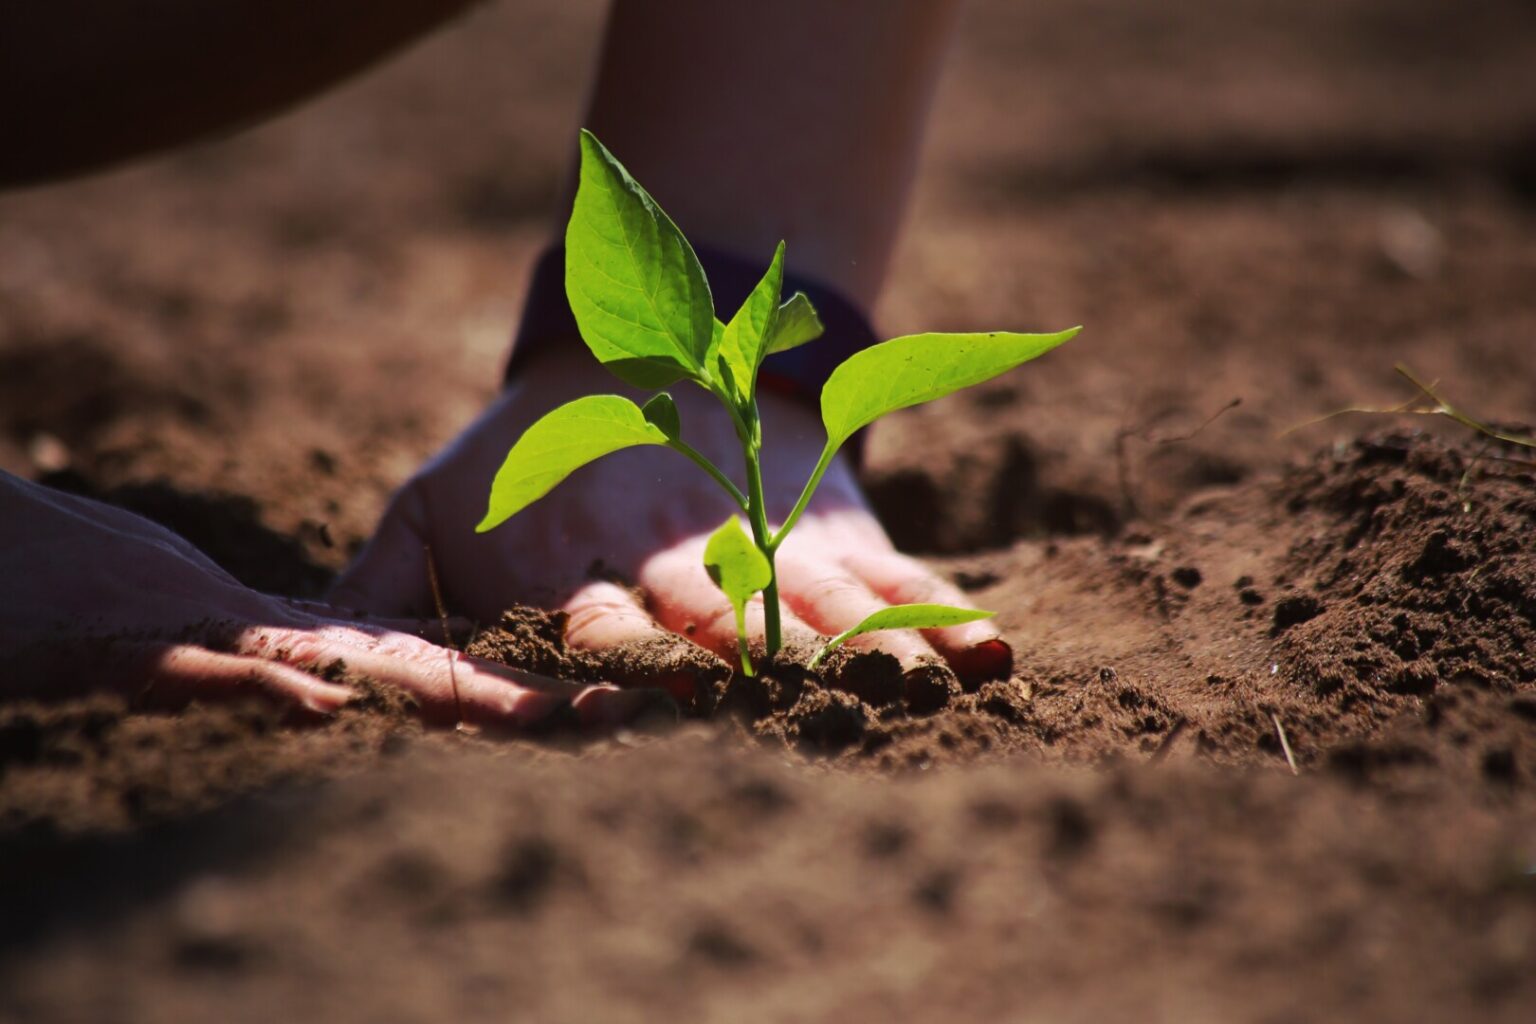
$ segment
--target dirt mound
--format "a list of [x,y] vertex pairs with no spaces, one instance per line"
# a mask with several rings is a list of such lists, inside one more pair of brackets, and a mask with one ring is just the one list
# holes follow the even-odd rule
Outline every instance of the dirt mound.
[[1318,509],[1335,517],[1329,532],[1297,542],[1288,556],[1297,592],[1275,607],[1274,629],[1285,636],[1280,647],[1294,676],[1312,679],[1319,694],[1337,694],[1342,701],[1375,699],[1382,694],[1430,696],[1445,686],[1478,687],[1506,694],[1536,681],[1536,511],[1536,465],[1514,452],[1489,452],[1476,442],[1453,446],[1405,434],[1366,438],[1292,476],[1287,485],[1294,493],[1287,508],[1299,514]]
[[[1536,556],[1527,540],[1536,510],[1531,466],[1491,459],[1474,440],[1447,441],[1423,434],[1383,434],[1319,456],[1272,482],[1259,482],[1194,501],[1183,517],[1141,526],[1116,539],[1072,541],[1069,585],[1080,590],[1104,586],[1138,604],[1157,632],[1233,627],[1250,639],[1244,657],[1218,674],[1188,666],[1175,686],[1145,679],[1139,659],[1118,668],[1108,659],[1086,671],[1051,657],[1022,656],[1018,675],[965,690],[946,668],[903,678],[893,659],[878,653],[839,653],[817,673],[804,669],[809,651],[788,652],[754,679],[731,673],[722,662],[681,641],[661,649],[590,655],[564,649],[562,617],[521,609],[478,638],[473,652],[520,667],[581,679],[665,680],[696,717],[728,717],[751,735],[805,754],[893,770],[1024,751],[1053,760],[1098,763],[1130,756],[1160,760],[1177,748],[1220,763],[1386,763],[1402,756],[1405,722],[1432,732],[1442,720],[1471,716],[1491,732],[1480,755],[1499,784],[1523,782],[1529,757],[1524,737],[1536,684]],[[1010,555],[992,555],[956,572],[992,586],[1020,574]],[[1266,534],[1271,554],[1247,573],[1223,564],[1254,528]],[[1428,731],[1414,762],[1433,770],[1439,744]],[[1061,551],[1060,541],[1030,547]]]
[[[989,386],[881,421],[869,432],[865,477],[896,538],[997,614],[1016,655],[1015,676],[967,691],[942,669],[907,680],[882,658],[852,655],[810,675],[792,659],[749,681],[683,640],[591,658],[565,650],[561,617],[518,609],[475,638],[476,652],[573,678],[657,682],[697,707],[677,732],[509,743],[422,729],[383,693],[314,728],[289,728],[258,707],[200,707],[159,715],[103,699],[0,707],[0,1018],[32,1021],[849,1020],[1528,1021],[1536,1000],[1536,553],[1531,470],[1442,421],[1408,420],[1446,434],[1382,433],[1384,421],[1341,418],[1281,436],[1285,426],[1344,406],[1405,400],[1391,367],[1402,361],[1485,417],[1532,417],[1536,8],[1523,0],[1447,6],[1418,0],[1196,0],[1161,6],[1113,0],[972,3],[937,105],[917,202],[877,318],[886,332],[1087,326],[1071,347]],[[389,492],[476,413],[497,386],[526,271],[547,241],[603,6],[505,0],[358,85],[263,130],[92,180],[0,198],[0,468],[110,499],[168,523],[246,581],[286,594],[314,593],[367,535]]]

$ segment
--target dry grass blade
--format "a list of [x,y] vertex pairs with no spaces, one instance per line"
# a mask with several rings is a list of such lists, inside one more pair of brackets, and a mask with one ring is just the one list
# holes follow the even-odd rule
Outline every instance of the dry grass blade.
[[[1281,432],[1281,437],[1344,415],[1352,414],[1444,416],[1492,440],[1536,451],[1536,436],[1509,433],[1473,417],[1454,406],[1439,393],[1437,382],[1427,384],[1417,377],[1405,364],[1395,364],[1394,370],[1410,383],[1419,393],[1398,406],[1391,407],[1349,406],[1291,426]],[[1529,460],[1501,458],[1497,456],[1488,456],[1501,461],[1511,461],[1530,465]]]
[[1432,415],[1444,415],[1465,426],[1492,439],[1525,448],[1536,449],[1536,437],[1507,433],[1472,417],[1454,407],[1435,390],[1436,384],[1424,384],[1402,363],[1395,365],[1395,370],[1421,392],[1421,397],[1433,403],[1433,407],[1424,411]]
[[1299,776],[1299,769],[1285,730],[1277,714],[1271,712],[1269,716],[1273,722],[1284,756],[1293,776]]

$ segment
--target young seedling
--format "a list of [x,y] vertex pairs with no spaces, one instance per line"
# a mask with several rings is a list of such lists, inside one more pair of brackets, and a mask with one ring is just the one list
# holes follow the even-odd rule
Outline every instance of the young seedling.
[[[476,532],[490,531],[543,496],[576,469],[610,452],[641,445],[667,446],[695,463],[721,487],[745,517],[751,538],[734,515],[709,538],[704,565],[734,608],[743,671],[752,674],[745,624],[747,603],[762,592],[766,656],[771,659],[781,647],[781,621],[774,557],[808,506],[838,450],[854,434],[887,413],[938,398],[995,377],[1071,339],[1079,328],[1051,334],[985,333],[909,335],[858,351],[833,371],[819,397],[827,444],[786,519],[775,526],[767,517],[760,459],[763,441],[756,397],[757,372],[767,356],[812,341],[824,328],[803,292],[781,302],[785,244],[780,242],[762,279],[727,323],[717,319],[706,276],[687,238],[591,132],[583,131],[577,196],[565,236],[567,295],[582,338],[599,362],[627,384],[657,392],[642,406],[616,395],[589,395],[558,407],[530,426],[513,446],[492,482],[488,509]],[[663,387],[688,381],[717,397],[730,417],[744,456],[745,493],[728,475],[683,440],[677,407]],[[835,638],[816,657],[816,662],[851,637],[868,631],[896,628],[938,628],[989,616],[988,612],[924,604],[887,607]]]

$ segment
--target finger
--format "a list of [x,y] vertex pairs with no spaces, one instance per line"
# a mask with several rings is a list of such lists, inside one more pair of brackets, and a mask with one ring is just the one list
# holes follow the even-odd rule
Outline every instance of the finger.
[[[697,544],[691,543],[672,548],[649,559],[641,569],[640,581],[649,597],[656,620],[665,627],[690,639],[735,664],[740,660],[734,611],[728,600],[704,570],[702,560],[704,542],[701,538]],[[820,639],[815,629],[787,607],[781,610],[781,633],[784,646],[804,645],[813,647]],[[759,641],[764,637],[764,611],[760,596],[748,605],[745,621],[748,636]]]
[[357,559],[340,575],[326,596],[327,603],[359,608],[389,616],[427,617],[434,611],[425,542],[420,526],[425,520],[420,493],[409,484],[392,502],[377,530]]
[[489,687],[499,681],[513,685],[539,697],[545,704],[531,703],[533,709],[547,708],[550,716],[562,722],[568,719],[568,710],[574,710],[576,723],[585,729],[602,731],[625,725],[634,725],[638,719],[657,718],[675,722],[679,717],[677,705],[667,693],[656,687],[625,689],[606,683],[595,684],[577,683],[541,675],[455,652],[455,664],[461,669],[466,665],[472,673],[471,687],[484,683]]
[[625,644],[652,640],[670,635],[646,611],[634,593],[612,582],[596,581],[583,586],[565,603],[564,608],[569,617],[566,629],[566,643],[573,648],[585,650],[604,650]]
[[[609,685],[576,684],[488,662],[454,651],[442,650],[442,673],[424,681],[417,677],[401,687],[421,695],[423,718],[437,724],[467,724],[490,730],[524,733],[542,733],[572,727],[588,731],[607,731],[645,719],[678,720],[677,706],[669,694],[657,688],[623,689]],[[371,655],[360,656],[354,663],[358,669],[384,681],[383,668]]]
[[[877,595],[892,604],[935,603],[969,608],[975,606],[960,589],[937,575],[920,561],[892,551],[853,551],[843,556],[843,564]],[[1013,652],[991,620],[981,620],[952,627],[921,631],[923,635],[963,679],[980,681],[1007,677],[1013,669]]]
[[680,646],[708,659],[676,634],[663,628],[644,608],[635,592],[608,581],[596,581],[583,586],[563,605],[568,617],[565,638],[568,645],[576,650],[613,651],[627,647],[633,650],[648,648],[657,656],[621,660],[617,663],[626,669],[618,681],[627,686],[638,685],[662,689],[678,701],[687,702],[693,699],[700,675],[697,659],[675,649]]
[[[849,571],[819,560],[794,557],[781,559],[778,570],[785,601],[812,627],[827,635],[835,635],[856,625],[872,613],[889,605]],[[907,630],[887,630],[856,637],[848,642],[851,646],[882,650],[896,657],[905,674],[923,670],[939,658],[934,649],[918,632]]]
[[586,687],[571,701],[581,724],[587,731],[606,732],[621,727],[633,728],[645,725],[674,723],[680,719],[677,703],[665,691],[655,688],[625,689],[604,685]]
[[470,633],[475,627],[473,620],[460,616],[416,618],[379,615],[358,609],[343,607],[324,602],[284,597],[285,603],[291,608],[313,617],[316,624],[367,626],[379,630],[410,634],[437,644],[450,643],[457,637]]
[[432,724],[453,725],[461,722],[480,727],[523,732],[570,726],[598,728],[621,724],[633,716],[654,711],[665,695],[636,690],[633,696],[613,688],[571,683],[488,662],[402,634],[335,626],[306,630],[259,629],[248,631],[239,641],[242,651],[280,659],[288,665],[321,671],[355,674],[401,690],[417,698],[422,718]]
[[287,665],[328,674],[351,674],[402,690],[418,700],[421,716],[433,724],[457,724],[460,720],[477,725],[500,725],[527,728],[568,707],[577,688],[525,686],[524,675],[513,670],[491,671],[476,660],[407,635],[339,626],[305,629],[252,629],[237,641],[237,649],[246,654],[278,660]]
[[352,691],[346,686],[329,683],[290,666],[249,656],[219,653],[188,645],[146,645],[137,658],[128,659],[135,666],[125,681],[137,691],[143,700],[162,706],[181,706],[193,700],[227,700],[256,695],[321,715],[334,713],[352,697]]

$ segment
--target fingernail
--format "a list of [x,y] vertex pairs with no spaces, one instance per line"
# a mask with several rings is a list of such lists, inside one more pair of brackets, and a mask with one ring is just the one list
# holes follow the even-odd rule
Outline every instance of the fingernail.
[[633,727],[641,723],[676,722],[680,717],[678,707],[671,695],[665,691],[656,688],[624,690],[611,687],[593,687],[576,698],[575,705],[586,728],[602,730],[623,726]]
[[337,711],[353,699],[355,693],[351,690],[338,687],[334,687],[326,690],[312,690],[306,693],[302,701],[303,705],[310,710],[323,715],[328,715]]
[[1003,639],[991,639],[954,653],[950,657],[950,662],[957,675],[965,682],[979,684],[983,682],[1008,678],[1013,670],[1013,652],[1011,646]]

